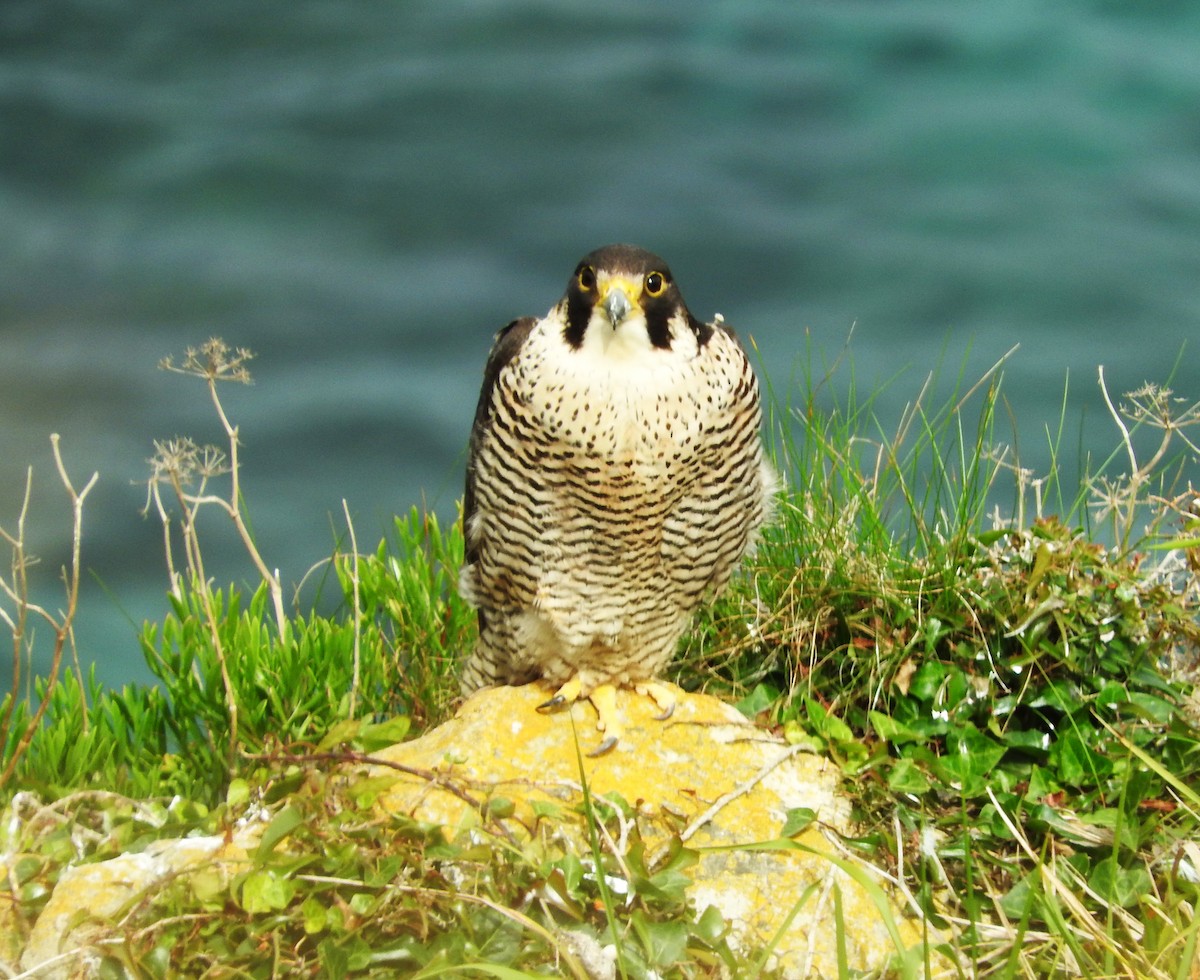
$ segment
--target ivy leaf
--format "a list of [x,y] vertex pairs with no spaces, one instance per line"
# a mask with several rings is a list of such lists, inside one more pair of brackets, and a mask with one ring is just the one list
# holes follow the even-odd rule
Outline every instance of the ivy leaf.
[[958,787],[964,796],[981,795],[993,775],[992,771],[1004,756],[1006,748],[982,733],[969,723],[960,730],[951,730],[947,737],[947,754],[937,760],[935,767],[941,778]]
[[287,907],[295,893],[295,882],[285,878],[268,869],[251,873],[243,882],[241,892],[241,904],[245,911],[251,914],[261,914],[281,910]]
[[1122,868],[1113,855],[1097,863],[1089,879],[1090,887],[1108,901],[1126,908],[1135,905],[1138,899],[1152,891],[1150,877],[1144,866],[1136,865],[1130,868]]
[[897,761],[888,776],[888,786],[891,791],[898,794],[922,795],[930,788],[930,782],[916,762],[911,759],[904,758]]
[[899,744],[916,741],[924,741],[923,735],[886,714],[876,711],[869,711],[869,718],[872,726],[879,737],[886,741]]
[[797,807],[788,810],[783,828],[780,832],[780,836],[786,838],[794,837],[812,824],[816,817],[815,811],[807,807]]
[[745,716],[752,719],[758,715],[769,710],[780,695],[778,691],[764,684],[759,683],[748,696],[736,704],[737,709]]
[[1051,766],[1057,770],[1057,776],[1060,781],[1076,787],[1093,786],[1112,773],[1112,762],[1105,756],[1092,749],[1076,731],[1068,731],[1055,740],[1050,747],[1048,760]]

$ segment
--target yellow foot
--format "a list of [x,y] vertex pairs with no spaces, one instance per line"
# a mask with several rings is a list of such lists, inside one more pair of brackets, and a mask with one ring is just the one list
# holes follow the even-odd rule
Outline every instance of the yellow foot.
[[[623,733],[623,727],[616,704],[616,689],[612,685],[604,684],[596,687],[586,696],[592,703],[598,714],[597,730],[605,733],[605,737],[597,748],[587,754],[592,757],[607,753],[616,745]],[[542,712],[552,711],[580,700],[583,693],[582,683],[578,677],[574,677],[559,688],[553,697],[538,706],[538,710]]]
[[598,714],[597,729],[605,734],[605,738],[597,748],[588,753],[589,757],[601,756],[614,748],[623,733],[623,727],[616,703],[616,689],[613,685],[605,684],[597,687],[591,692],[590,699]]
[[651,681],[635,685],[635,690],[639,695],[650,697],[659,708],[660,714],[655,716],[655,720],[662,721],[668,720],[672,716],[676,706],[676,698],[673,692],[661,684]]
[[537,707],[538,711],[545,713],[566,705],[572,704],[579,699],[582,691],[582,683],[577,675],[560,687],[553,697]]

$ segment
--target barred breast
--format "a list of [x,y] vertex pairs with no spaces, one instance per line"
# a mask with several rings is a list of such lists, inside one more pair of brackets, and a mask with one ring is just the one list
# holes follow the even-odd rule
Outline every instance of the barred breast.
[[468,558],[461,575],[461,593],[480,610],[480,640],[463,671],[463,693],[493,684],[520,683],[540,676],[557,685],[578,674],[586,689],[601,683],[630,684],[654,678],[666,666],[700,602],[724,588],[764,519],[774,480],[761,452],[758,386],[745,354],[731,333],[718,326],[701,344],[634,363],[589,362],[562,344],[560,325],[545,319],[520,321],[509,329],[520,336],[500,339],[511,346],[479,408],[470,451],[466,530]]

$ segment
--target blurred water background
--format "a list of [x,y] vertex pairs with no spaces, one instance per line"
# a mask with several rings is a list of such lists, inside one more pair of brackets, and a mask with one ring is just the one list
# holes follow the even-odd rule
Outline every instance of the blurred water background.
[[[225,404],[242,430],[248,508],[262,552],[292,584],[333,549],[345,497],[364,548],[414,503],[453,519],[477,386],[492,333],[513,317],[549,309],[581,254],[608,241],[635,241],[666,257],[697,316],[719,313],[760,348],[762,365],[782,390],[810,344],[818,361],[834,361],[852,329],[853,376],[860,391],[882,388],[876,411],[891,426],[934,366],[945,384],[978,375],[1017,343],[1003,382],[1027,466],[1046,464],[1044,428],[1066,412],[1070,453],[1107,453],[1116,443],[1094,380],[1102,362],[1114,394],[1154,379],[1200,399],[1198,351],[1184,346],[1200,325],[1200,6],[1183,2],[759,0],[583,2],[579,0],[211,1],[189,4],[127,0],[4,0],[0,19],[0,527],[14,528],[28,465],[36,472],[29,534],[41,599],[58,604],[55,572],[69,554],[69,510],[53,474],[48,435],[57,431],[76,483],[101,472],[84,517],[85,586],[77,633],[80,656],[109,684],[148,679],[135,638],[139,622],[167,611],[159,525],[140,516],[152,440],[181,435],[218,442],[220,433],[201,383],[155,370],[159,359],[216,335],[257,352],[254,387],[225,389]],[[254,578],[230,530],[211,521],[209,571],[219,583]]]

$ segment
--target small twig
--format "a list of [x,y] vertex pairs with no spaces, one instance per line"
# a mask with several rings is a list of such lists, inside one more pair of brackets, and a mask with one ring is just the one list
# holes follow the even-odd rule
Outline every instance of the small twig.
[[[801,745],[793,745],[783,752],[775,759],[766,764],[748,780],[720,797],[706,810],[692,820],[679,836],[680,843],[685,843],[716,816],[722,809],[738,798],[744,795],[756,786],[780,765],[806,749]],[[660,856],[656,854],[655,861]]]
[[[50,968],[61,966],[95,951],[89,946],[79,946],[51,957],[22,972],[8,975],[8,980],[31,980],[52,974]],[[60,975],[82,975],[72,972],[67,972]]]
[[[26,573],[27,561],[24,549],[24,524],[29,497],[28,480],[25,502],[18,524],[17,538],[5,535],[13,549],[14,581],[3,588],[17,604],[17,629],[14,633],[14,651],[18,658],[23,643],[26,617],[31,612],[41,615],[49,624],[54,634],[54,648],[43,694],[37,708],[16,743],[0,776],[0,787],[8,782],[28,747],[48,707],[58,681],[64,649],[72,634],[72,627],[78,604],[82,532],[82,513],[86,497],[98,480],[99,474],[94,473],[82,490],[77,491],[70,479],[61,455],[59,434],[50,436],[56,466],[62,483],[72,503],[73,524],[71,562],[69,567],[63,569],[63,579],[66,590],[66,608],[57,619],[40,607],[28,601]],[[0,728],[0,733],[7,741],[9,717],[7,711],[4,723]],[[17,691],[15,679],[9,708],[16,701]]]
[[[625,859],[625,855],[627,851],[630,823],[618,805],[609,804],[621,828],[620,841],[614,839],[602,820],[595,820],[596,829],[607,845],[609,851],[613,856],[626,882],[630,883],[630,890],[632,891],[632,875],[629,867]],[[605,872],[601,866],[595,869],[597,875],[601,875]]]
[[[557,953],[569,967],[572,975],[580,980],[589,980],[590,974],[578,960],[573,951],[542,925],[517,911],[480,895],[461,891],[454,894],[454,899],[481,905],[509,919],[521,927],[538,935],[555,949]],[[445,899],[447,892],[420,886],[392,883],[387,888],[400,892],[433,899]]]
[[226,753],[227,763],[231,768],[236,754],[239,729],[239,706],[220,633],[217,614],[213,604],[212,593],[205,570],[203,554],[196,525],[197,507],[188,505],[182,482],[181,471],[172,468],[169,472],[170,482],[181,507],[183,540],[190,574],[192,590],[200,600],[213,651],[220,670],[229,720],[229,737]]
[[446,790],[481,813],[485,808],[484,802],[472,796],[464,789],[447,779],[444,775],[433,770],[428,770],[357,752],[319,752],[299,754],[256,754],[246,753],[242,756],[251,761],[284,762],[290,765],[303,765],[307,763],[326,762],[357,764],[385,767],[425,780]]
[[268,568],[251,536],[240,509],[241,500],[238,428],[229,423],[217,394],[214,379],[209,379],[209,386],[212,397],[230,444],[230,465],[231,491],[229,501],[221,501],[221,505],[231,518],[247,552],[270,591],[274,608],[278,633],[282,637],[287,627],[282,588],[278,575]]
[[33,470],[29,468],[26,475],[25,491],[18,517],[17,532],[15,538],[0,528],[0,534],[12,549],[12,581],[11,585],[0,575],[0,588],[15,604],[15,621],[0,607],[0,613],[12,634],[13,651],[12,694],[7,700],[3,717],[0,721],[0,733],[7,733],[20,689],[23,661],[23,642],[25,635],[28,611],[27,563],[24,551],[24,525],[31,498]]
[[1104,365],[1098,365],[1098,380],[1101,391],[1110,415],[1121,432],[1122,440],[1130,460],[1131,473],[1136,474],[1139,470],[1135,453],[1129,431],[1112,401],[1108,392],[1104,376]]

